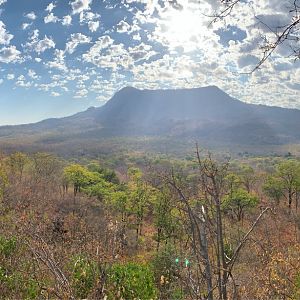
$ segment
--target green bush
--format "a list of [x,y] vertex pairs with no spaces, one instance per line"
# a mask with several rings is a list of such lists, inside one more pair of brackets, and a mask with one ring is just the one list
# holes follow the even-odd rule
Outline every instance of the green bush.
[[154,279],[154,275],[152,271],[148,266],[142,265],[135,263],[128,263],[123,265],[119,264],[113,265],[111,269],[108,273],[107,287],[108,293],[108,299],[121,299],[128,300],[135,299],[148,300],[157,298],[157,290],[155,286]]
[[98,268],[96,263],[83,256],[76,256],[72,261],[72,269],[71,278],[72,286],[75,292],[76,297],[81,299],[86,298],[93,289],[96,283],[99,272]]
[[15,237],[9,238],[7,238],[0,236],[0,255],[3,255],[4,257],[8,257],[12,255],[16,249],[16,239]]
[[156,284],[159,288],[160,295],[160,299],[181,299],[181,293],[176,284],[179,274],[179,268],[176,258],[178,259],[175,252],[174,247],[168,246],[162,250],[156,253],[152,261],[152,263],[155,279]]

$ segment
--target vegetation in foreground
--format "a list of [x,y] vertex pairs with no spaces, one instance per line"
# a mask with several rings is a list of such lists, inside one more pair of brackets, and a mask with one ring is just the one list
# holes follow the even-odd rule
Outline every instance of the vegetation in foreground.
[[299,299],[300,295],[299,253],[300,255],[298,201],[300,193],[300,161],[292,158],[271,158],[231,161],[222,159],[214,160],[211,155],[203,155],[198,150],[195,157],[180,161],[155,159],[146,165],[133,160],[124,162],[112,170],[106,167],[105,161],[86,161],[79,164],[75,161],[65,161],[46,153],[37,153],[29,156],[20,152],[0,156],[0,282],[1,299]]

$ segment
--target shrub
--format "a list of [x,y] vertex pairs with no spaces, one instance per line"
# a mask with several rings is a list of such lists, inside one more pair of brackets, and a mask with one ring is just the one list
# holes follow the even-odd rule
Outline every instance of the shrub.
[[148,266],[142,265],[135,263],[129,263],[125,264],[119,264],[113,265],[111,269],[108,273],[107,287],[108,293],[108,299],[139,299],[148,300],[157,298],[157,290],[154,283],[154,275],[152,271]]

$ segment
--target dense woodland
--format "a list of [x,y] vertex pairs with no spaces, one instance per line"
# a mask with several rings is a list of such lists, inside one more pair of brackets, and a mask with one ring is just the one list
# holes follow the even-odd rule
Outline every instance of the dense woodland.
[[196,150],[194,156],[179,160],[163,157],[114,157],[109,160],[91,159],[63,159],[47,153],[26,154],[18,152],[0,156],[0,281],[1,299],[210,299],[300,299],[300,221],[298,208],[300,192],[300,161],[293,157],[250,157],[233,160]]

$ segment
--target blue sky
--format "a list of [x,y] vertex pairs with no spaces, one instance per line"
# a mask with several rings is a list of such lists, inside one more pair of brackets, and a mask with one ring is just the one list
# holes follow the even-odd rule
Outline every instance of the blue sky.
[[257,23],[257,16],[267,22],[269,27],[283,24],[288,15],[288,6],[290,1],[274,0],[263,0],[252,3],[245,1],[235,8],[231,18],[225,24],[221,21],[209,27],[211,19],[206,16],[220,9],[218,0],[191,1],[185,0],[178,0],[178,5],[174,5],[175,1],[149,0],[123,0],[117,1],[101,0],[72,0],[68,1],[28,0],[0,0],[0,125],[25,123],[38,121],[46,118],[66,116],[93,106],[103,105],[117,90],[128,85],[140,88],[185,88],[217,85],[231,95],[247,102],[300,108],[300,64],[289,57],[290,45],[280,46],[270,60],[258,71],[251,75],[242,74],[251,70],[260,58],[261,52],[259,48],[262,33],[272,38],[272,32],[268,32],[266,28]]

